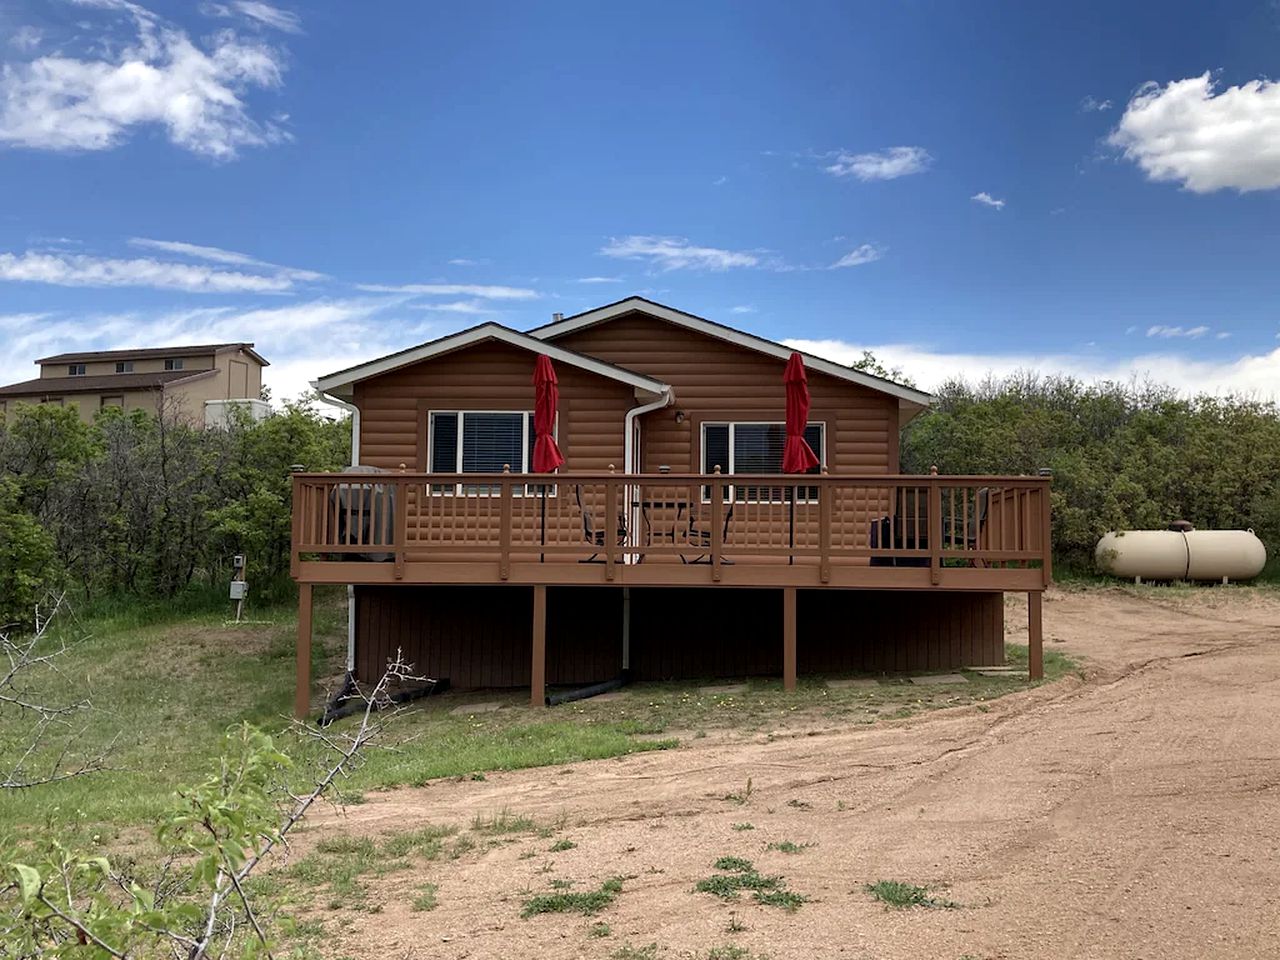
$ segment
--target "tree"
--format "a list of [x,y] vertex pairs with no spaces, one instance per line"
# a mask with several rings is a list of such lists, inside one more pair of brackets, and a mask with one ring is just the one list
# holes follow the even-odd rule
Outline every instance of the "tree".
[[55,575],[55,544],[53,538],[32,515],[20,507],[20,487],[11,477],[0,476],[0,631],[30,626],[35,616],[36,605],[50,587]]

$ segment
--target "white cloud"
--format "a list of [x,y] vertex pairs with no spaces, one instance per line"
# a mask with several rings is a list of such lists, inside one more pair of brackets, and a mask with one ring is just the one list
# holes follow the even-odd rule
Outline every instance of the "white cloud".
[[598,252],[602,255],[614,258],[644,261],[663,271],[683,269],[722,271],[733,268],[758,266],[762,260],[757,253],[698,246],[683,238],[646,235],[633,235],[612,239]]
[[998,210],[1005,206],[1005,201],[1002,199],[996,199],[986,192],[982,191],[970,197],[971,200]]
[[1099,100],[1090,95],[1085,97],[1080,101],[1079,108],[1081,112],[1102,112],[1110,109],[1113,105],[1110,99]]
[[902,369],[925,390],[932,390],[958,375],[972,382],[990,375],[1000,377],[1024,371],[1071,375],[1089,382],[1108,380],[1125,382],[1138,378],[1168,384],[1185,393],[1243,393],[1270,399],[1280,394],[1280,348],[1267,353],[1222,360],[1194,359],[1167,353],[1150,353],[1127,358],[1111,359],[1071,354],[987,354],[937,351],[917,344],[855,344],[838,340],[785,339],[786,345],[848,365],[861,357],[864,350],[870,350],[885,366]]
[[1162,86],[1151,82],[1137,90],[1108,141],[1139,166],[1151,181],[1174,181],[1193,193],[1207,193],[1222,189],[1234,189],[1240,192],[1280,188],[1280,83],[1259,79],[1218,92],[1209,72]]
[[463,258],[459,258],[448,259],[447,263],[456,266],[477,266],[487,264],[491,261],[485,259],[481,259]]
[[737,315],[751,314],[756,312],[756,307],[749,305],[737,305],[730,308],[730,313]]
[[712,183],[713,186],[720,186],[724,185],[727,181],[727,176],[721,175],[713,180]]
[[204,9],[211,15],[229,17],[237,14],[259,25],[289,33],[301,33],[301,21],[296,13],[278,8],[257,0],[236,0],[229,4],[210,4]]
[[484,315],[494,313],[493,307],[484,301],[476,300],[464,301],[466,300],[442,303],[417,303],[409,305],[412,309],[432,312],[471,315]]
[[115,259],[81,255],[44,253],[28,251],[22,254],[0,253],[0,281],[31,282],[74,287],[142,287],[203,293],[224,293],[239,292],[272,293],[285,291],[293,287],[293,279],[284,275],[261,276],[238,271],[224,271],[204,265],[167,262],[149,258]]
[[576,282],[582,284],[607,284],[618,283],[622,281],[622,277],[610,276],[589,276],[587,277],[578,278]]
[[874,244],[866,243],[859,246],[842,257],[831,265],[831,269],[843,268],[863,265],[880,259],[884,252]]
[[834,162],[826,167],[826,171],[836,176],[853,176],[862,181],[888,180],[923,172],[931,165],[933,158],[924,148],[916,146],[895,146],[876,152],[850,154],[842,151],[836,154]]
[[135,237],[128,240],[131,246],[159,251],[218,263],[269,270],[295,280],[310,281],[324,279],[326,275],[314,271],[286,267],[260,260],[247,254],[215,247],[200,245],[179,241],[169,241]]
[[217,160],[233,159],[241,148],[278,143],[290,137],[277,123],[254,120],[244,97],[251,88],[279,88],[284,67],[281,53],[262,42],[241,40],[232,30],[221,30],[207,41],[206,50],[195,45],[184,31],[165,22],[146,9],[123,0],[75,0],[80,5],[126,14],[133,20],[134,38],[122,46],[106,43],[80,58],[58,52],[29,62],[5,65],[0,74],[0,144],[43,150],[104,150],[117,146],[140,127],[160,126],[174,145]]
[[43,38],[43,32],[34,26],[25,25],[16,29],[9,39],[9,43],[20,50],[29,52],[39,46]]
[[536,299],[542,295],[537,290],[505,286],[436,283],[389,285],[379,284],[357,284],[357,289],[370,292],[407,294],[412,295],[469,296],[485,299],[506,300],[527,300]]
[[1186,328],[1181,326],[1153,325],[1146,330],[1146,337],[1167,339],[1176,338],[1182,338],[1197,339],[1209,333],[1212,328],[1202,325]]

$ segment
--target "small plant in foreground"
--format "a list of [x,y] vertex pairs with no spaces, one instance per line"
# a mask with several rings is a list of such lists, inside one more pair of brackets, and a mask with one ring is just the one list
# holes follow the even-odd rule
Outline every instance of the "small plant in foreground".
[[785,841],[769,843],[766,848],[767,850],[780,852],[788,854],[796,854],[801,852],[816,845],[810,842],[799,844],[787,840]]
[[424,883],[418,889],[418,893],[411,902],[412,909],[417,912],[423,912],[433,910],[437,905],[437,895],[438,886],[433,883]]
[[636,947],[626,944],[616,950],[611,954],[612,960],[656,960],[658,953],[658,945],[654,942],[641,947]]
[[954,909],[961,905],[952,901],[929,896],[927,888],[898,881],[882,880],[866,885],[864,889],[876,899],[891,907],[902,909],[916,907]]
[[755,828],[753,824],[749,822],[742,822],[732,824],[732,830],[740,832],[754,830]]
[[610,936],[612,932],[611,927],[608,923],[602,922],[596,922],[589,928],[588,933],[592,938],[605,938]]
[[750,890],[757,903],[768,906],[778,906],[792,912],[809,899],[805,896],[787,890],[781,876],[760,876],[751,862],[738,857],[722,857],[713,864],[717,870],[725,871],[700,880],[694,887],[697,892],[709,893],[728,901],[738,900],[742,890]]
[[549,851],[553,853],[557,852],[561,852],[573,849],[577,846],[576,843],[568,839],[562,839],[550,846]]
[[619,876],[606,880],[597,890],[584,892],[560,892],[533,896],[526,901],[521,912],[521,917],[527,919],[533,916],[545,913],[574,912],[590,915],[598,912],[611,904],[621,890],[623,881]]
[[728,802],[732,802],[741,805],[745,805],[750,799],[752,792],[752,778],[748,777],[745,788],[742,792],[732,792],[725,795],[723,799]]

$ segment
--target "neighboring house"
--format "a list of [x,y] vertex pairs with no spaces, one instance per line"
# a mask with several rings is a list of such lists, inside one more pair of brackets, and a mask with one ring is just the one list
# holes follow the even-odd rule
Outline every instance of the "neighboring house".
[[[294,482],[293,574],[300,584],[298,712],[308,706],[311,586],[320,583],[353,584],[350,666],[359,681],[375,682],[397,650],[421,673],[464,687],[531,686],[533,703],[541,702],[546,684],[584,684],[609,679],[625,669],[638,679],[781,674],[790,689],[798,672],[894,671],[998,664],[1004,661],[1004,590],[1030,595],[1031,674],[1040,672],[1040,596],[1050,579],[1048,478],[899,476],[899,428],[930,405],[929,394],[812,356],[804,356],[811,400],[806,436],[822,465],[810,475],[781,475],[788,347],[635,296],[522,333],[492,322],[321,378],[313,385],[330,397],[353,405],[354,462],[379,475],[298,474]],[[545,488],[528,471],[533,439],[533,368],[538,354],[549,356],[558,377],[559,403],[554,434],[566,461]]]
[[262,369],[269,363],[254,350],[251,342],[140,349],[65,353],[39,359],[40,377],[0,388],[0,412],[19,402],[76,406],[83,421],[91,422],[98,411],[109,406],[157,412],[163,408],[209,426],[223,425],[230,407],[241,406],[257,419],[270,410],[262,398]]

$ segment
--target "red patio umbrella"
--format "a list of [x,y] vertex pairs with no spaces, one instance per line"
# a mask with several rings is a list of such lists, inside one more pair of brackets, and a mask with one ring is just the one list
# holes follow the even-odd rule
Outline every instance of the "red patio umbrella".
[[[535,441],[531,461],[531,470],[536,473],[552,473],[565,461],[554,438],[554,431],[558,400],[558,381],[551,362],[548,356],[540,354],[536,360],[532,381],[535,388],[535,402],[534,419]],[[541,485],[541,542],[545,545],[547,484]]]
[[535,443],[532,455],[531,470],[537,473],[551,473],[565,462],[554,438],[554,431],[558,400],[558,381],[549,357],[545,355],[537,355],[532,381],[535,388],[535,406],[534,417]]
[[[787,362],[783,377],[786,393],[786,436],[781,469],[786,473],[804,473],[819,465],[820,461],[804,437],[810,404],[806,373],[801,355],[794,351]],[[791,489],[789,535],[790,544],[794,547],[794,514],[798,488]],[[789,564],[794,563],[794,556],[789,556]]]
[[819,465],[820,461],[804,437],[810,404],[806,373],[801,355],[794,351],[787,362],[783,377],[786,393],[786,439],[783,453],[782,470],[786,473],[804,473]]

